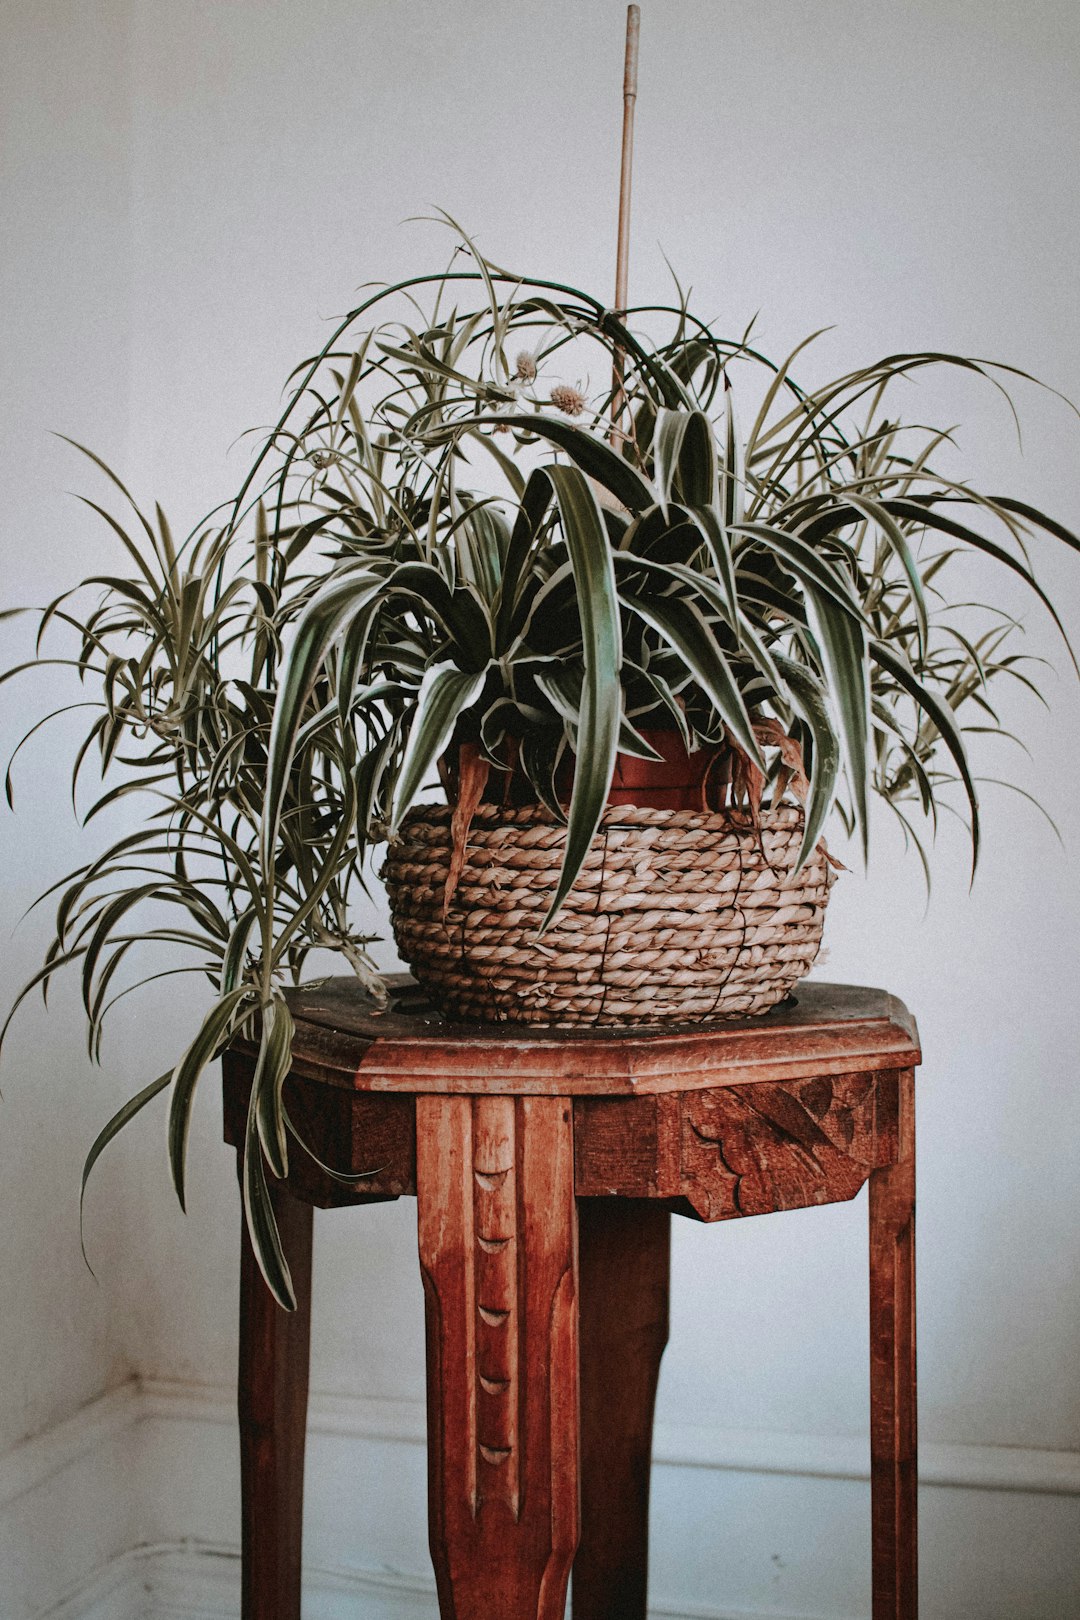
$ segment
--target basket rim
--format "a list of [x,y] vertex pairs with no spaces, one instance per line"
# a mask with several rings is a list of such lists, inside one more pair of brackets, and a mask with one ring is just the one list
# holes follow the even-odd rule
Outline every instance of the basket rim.
[[[721,811],[623,805],[606,805],[597,829],[656,825],[684,826],[696,829],[755,833],[775,827],[790,827],[803,823],[804,810],[798,805],[783,803],[760,810],[756,815],[748,810],[726,808]],[[473,811],[472,824],[483,823],[489,826],[527,826],[536,824],[565,828],[565,818],[557,816],[540,802],[516,807],[482,803]],[[390,841],[393,845],[410,825],[451,823],[455,808],[445,803],[411,806]]]

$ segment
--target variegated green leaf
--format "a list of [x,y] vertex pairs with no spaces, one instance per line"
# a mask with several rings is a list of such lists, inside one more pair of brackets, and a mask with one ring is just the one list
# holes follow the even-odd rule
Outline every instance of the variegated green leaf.
[[413,802],[427,775],[447,746],[459,715],[477,699],[485,683],[486,671],[465,673],[450,664],[428,669],[420,686],[416,708],[395,789],[390,825],[391,832],[396,831],[402,817]]
[[599,507],[584,473],[577,467],[550,466],[544,470],[553,487],[573,572],[581,623],[584,676],[578,731],[578,745],[564,856],[556,889],[539,932],[543,933],[550,925],[577,878],[600,821],[612,779],[621,713],[619,677],[622,659],[621,629],[611,551]]

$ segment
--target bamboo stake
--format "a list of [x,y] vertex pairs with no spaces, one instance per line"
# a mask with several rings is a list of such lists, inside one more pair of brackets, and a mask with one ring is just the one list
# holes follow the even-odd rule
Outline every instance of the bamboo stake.
[[[628,267],[630,236],[630,210],[635,106],[636,102],[640,19],[640,8],[632,3],[627,10],[626,38],[623,89],[623,115],[614,312],[622,318],[628,302]],[[625,406],[624,378],[624,355],[616,348],[613,359],[612,404],[612,443],[619,438],[619,422]]]

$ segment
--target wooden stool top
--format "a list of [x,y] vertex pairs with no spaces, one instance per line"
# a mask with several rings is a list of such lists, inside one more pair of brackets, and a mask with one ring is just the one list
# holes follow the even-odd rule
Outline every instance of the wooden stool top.
[[548,1030],[504,1024],[453,1024],[446,1021],[407,974],[391,978],[391,1007],[380,1012],[351,977],[331,978],[288,994],[295,1022],[294,1072],[328,1084],[361,1092],[460,1093],[512,1095],[633,1096],[832,1074],[869,1073],[913,1067],[921,1058],[915,1021],[898,998],[877,989],[805,981],[784,1004],[764,1016],[715,1024]]
[[[709,1220],[853,1197],[874,1167],[893,1162],[900,1150],[900,1078],[921,1060],[913,1017],[895,997],[875,989],[805,982],[788,1002],[765,1016],[711,1025],[569,1030],[450,1024],[427,1002],[413,980],[403,975],[392,980],[392,1006],[380,1012],[353,978],[334,978],[291,992],[289,1001],[296,1024],[292,1068],[285,1092],[291,1123],[315,1157],[291,1151],[289,1185],[295,1195],[323,1205],[362,1202],[416,1192],[417,1108],[424,1097],[568,1099],[573,1112],[576,1193],[668,1199],[672,1208]],[[225,1063],[225,1134],[236,1147],[242,1143],[254,1048],[239,1040]],[[346,1176],[369,1172],[350,1186],[322,1173],[319,1162]]]

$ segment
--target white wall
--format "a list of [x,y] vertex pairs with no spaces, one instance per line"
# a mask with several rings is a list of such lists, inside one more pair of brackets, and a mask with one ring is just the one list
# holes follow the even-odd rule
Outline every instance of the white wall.
[[[131,319],[130,104],[125,7],[116,0],[46,1],[0,9],[0,219],[0,302],[3,324],[0,418],[4,475],[0,576],[4,604],[43,602],[102,561],[99,523],[65,492],[87,484],[80,457],[49,435],[58,429],[122,463],[129,458]],[[104,1282],[95,1284],[80,1260],[74,1190],[88,1139],[122,1096],[124,1076],[90,1077],[74,1009],[67,1006],[46,1023],[33,1013],[15,1029],[0,1072],[0,1184],[4,1307],[0,1311],[0,1450],[71,1411],[131,1369],[115,1307],[122,1294],[122,1249],[112,1244],[119,1222],[107,1211],[98,1225],[96,1249]],[[40,960],[43,929],[28,925],[13,932],[17,918],[43,888],[83,858],[70,811],[67,778],[48,769],[64,758],[62,738],[77,735],[60,720],[15,779],[18,817],[0,821],[3,942],[1,965],[4,1007]],[[0,687],[0,718],[11,747],[52,694],[56,704],[72,700],[67,682],[44,679],[35,687]],[[19,621],[0,627],[5,664],[29,644]]]
[[[193,0],[12,4],[2,14],[12,139],[6,152],[16,228],[4,236],[4,309],[13,380],[0,395],[8,477],[3,595],[20,597],[85,570],[106,546],[61,491],[96,488],[46,428],[87,436],[184,527],[239,480],[241,430],[268,420],[286,372],[363,282],[443,260],[443,235],[403,219],[439,204],[464,221],[495,258],[600,289],[611,284],[622,0],[541,0],[529,7],[464,0]],[[835,322],[810,375],[909,347],[954,349],[1018,362],[1080,400],[1080,331],[1075,294],[1080,218],[1073,202],[1080,117],[1080,12],[1066,0],[899,0],[888,8],[841,0],[766,0],[752,8],[668,0],[646,7],[638,123],[633,294],[666,293],[665,251],[702,310],[736,331],[759,309],[761,343],[780,354],[811,328]],[[1077,1140],[1080,1108],[1071,1047],[1077,966],[1077,689],[1051,636],[1032,611],[1032,644],[1063,672],[1045,676],[1053,717],[1020,700],[1011,711],[1035,757],[1018,772],[1060,823],[1069,854],[1020,798],[987,787],[987,850],[970,896],[962,838],[944,832],[928,911],[916,865],[882,816],[869,875],[853,870],[833,892],[826,976],[889,985],[917,1011],[927,1054],[919,1085],[921,1432],[935,1444],[1080,1450]],[[1,1314],[0,1442],[45,1424],[133,1365],[143,1376],[226,1385],[234,1357],[235,1186],[210,1085],[193,1141],[192,1213],[184,1220],[168,1200],[159,1119],[143,1121],[102,1167],[89,1204],[101,1289],[79,1272],[72,1187],[79,1149],[120,1092],[159,1071],[182,1034],[189,1009],[172,999],[127,1013],[103,1078],[84,1079],[73,1015],[29,1013],[6,1076],[3,1122],[6,1297],[18,1306]],[[672,1336],[659,1401],[665,1423],[843,1437],[866,1431],[863,1203],[709,1229],[678,1223]],[[415,1398],[423,1375],[412,1205],[319,1218],[313,1388],[327,1395]],[[965,423],[966,471],[1080,523],[1080,423],[1048,395],[1018,390],[1027,433],[1021,457],[1004,406],[953,377],[911,388],[911,413]],[[48,746],[23,771],[22,814],[3,823],[7,917],[74,847],[63,786],[47,775]],[[1080,559],[1045,554],[1039,569],[1080,636]],[[982,1577],[954,1535],[929,1535],[929,1579],[963,1566],[973,1615]],[[33,957],[25,942],[3,964],[12,983]],[[661,1499],[673,1515],[688,1511],[685,1480]],[[1033,1618],[1063,1614],[1060,1582]]]

